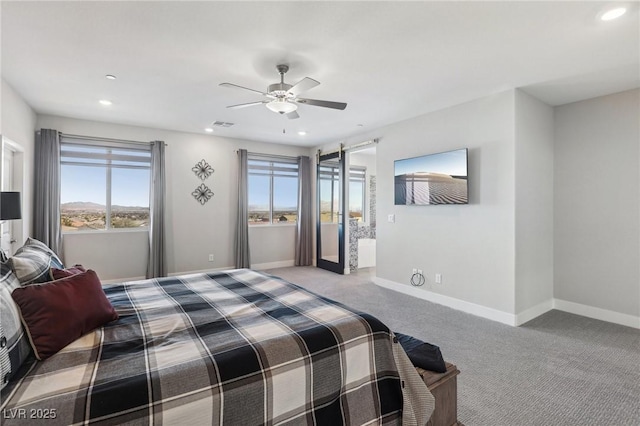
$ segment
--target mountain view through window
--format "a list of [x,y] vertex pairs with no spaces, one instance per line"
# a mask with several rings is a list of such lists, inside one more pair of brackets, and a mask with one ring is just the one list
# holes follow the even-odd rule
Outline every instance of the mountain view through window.
[[73,144],[63,144],[61,151],[61,223],[63,232],[149,227],[150,151],[146,150],[135,150]]

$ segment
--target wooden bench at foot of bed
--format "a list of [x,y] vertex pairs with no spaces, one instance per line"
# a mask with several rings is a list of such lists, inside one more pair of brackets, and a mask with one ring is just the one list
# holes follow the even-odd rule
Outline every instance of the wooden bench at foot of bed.
[[451,426],[455,425],[462,426],[457,420],[457,376],[460,372],[454,364],[445,362],[446,368],[446,373],[437,373],[419,368],[416,368],[418,372],[434,397],[435,401],[435,408],[427,426]]

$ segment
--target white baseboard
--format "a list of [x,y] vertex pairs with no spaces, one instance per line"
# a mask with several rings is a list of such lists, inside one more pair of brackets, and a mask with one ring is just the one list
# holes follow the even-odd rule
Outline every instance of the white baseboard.
[[516,317],[515,315],[473,303],[425,290],[412,286],[405,285],[378,277],[374,277],[373,281],[376,285],[416,297],[461,311],[512,326],[516,326]]
[[291,267],[295,265],[295,261],[293,260],[285,260],[287,261],[267,262],[269,263],[253,264],[251,265],[251,269],[258,270],[266,270],[270,269],[287,267]]
[[515,325],[519,326],[547,312],[554,309],[554,299],[550,299],[545,301],[516,315],[516,321]]
[[558,299],[551,299],[539,304],[516,315],[462,300],[377,277],[373,277],[373,281],[376,285],[425,300],[442,305],[464,312],[512,326],[519,326],[553,309],[630,327],[640,329],[640,317]]
[[621,313],[604,309],[572,302],[559,299],[554,299],[554,308],[563,311],[591,318],[626,326],[640,329],[640,316],[635,316]]

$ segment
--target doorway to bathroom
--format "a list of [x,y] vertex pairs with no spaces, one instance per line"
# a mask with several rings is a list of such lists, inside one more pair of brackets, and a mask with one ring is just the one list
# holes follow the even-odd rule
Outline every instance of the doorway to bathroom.
[[349,267],[350,273],[370,273],[375,271],[376,261],[376,146],[368,146],[349,153],[349,182],[348,186],[349,228]]
[[316,240],[316,264],[320,268],[341,274],[345,274],[345,252],[344,248],[345,234],[344,230],[345,226],[345,193],[347,186],[345,182],[345,163],[344,152],[340,150],[329,154],[319,155],[317,165],[317,208],[316,223],[317,227]]

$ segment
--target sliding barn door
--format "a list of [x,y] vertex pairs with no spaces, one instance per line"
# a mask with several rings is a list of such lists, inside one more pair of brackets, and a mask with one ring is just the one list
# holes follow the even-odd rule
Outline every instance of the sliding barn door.
[[345,166],[342,152],[329,153],[318,157],[317,172],[317,266],[336,273],[343,274],[345,265],[344,233],[345,227],[344,205],[345,199],[344,170]]

